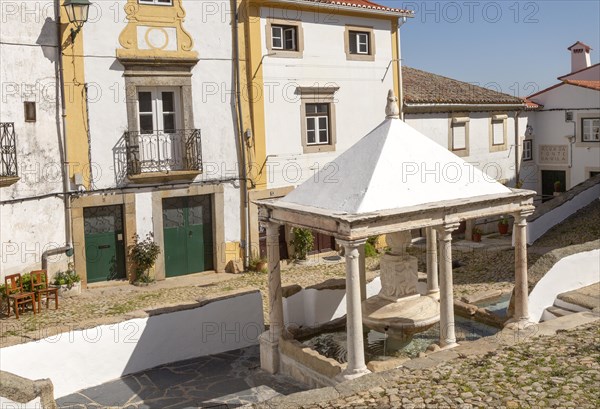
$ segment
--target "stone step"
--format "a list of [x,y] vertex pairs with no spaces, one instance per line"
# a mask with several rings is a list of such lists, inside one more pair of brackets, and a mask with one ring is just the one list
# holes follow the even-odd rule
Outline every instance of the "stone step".
[[574,303],[565,301],[558,298],[556,298],[553,306],[562,309],[575,312],[580,312],[591,311],[591,309],[585,307]]
[[545,309],[548,311],[548,312],[556,317],[562,317],[568,315],[574,314],[576,312],[569,310],[565,309],[555,306],[551,306]]

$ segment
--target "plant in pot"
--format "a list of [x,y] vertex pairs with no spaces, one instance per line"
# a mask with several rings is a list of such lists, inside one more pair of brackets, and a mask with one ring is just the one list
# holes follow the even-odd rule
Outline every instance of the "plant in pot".
[[294,260],[305,261],[309,252],[312,250],[313,246],[314,238],[311,230],[303,228],[292,228],[293,239],[291,241],[294,251]]
[[554,182],[554,191],[555,195],[560,193],[561,191],[562,193],[562,185],[560,181],[558,180]]
[[476,227],[474,227],[472,231],[472,241],[475,242],[481,242],[482,232],[482,231],[480,228]]
[[506,235],[508,232],[509,226],[508,222],[508,218],[504,216],[501,216],[500,220],[498,223],[498,229],[500,234],[502,235]]
[[58,271],[54,276],[52,282],[53,286],[58,287],[58,291],[59,295],[64,296],[69,295],[67,296],[77,295],[81,293],[81,279],[74,269],[74,265],[71,261],[68,266],[66,271]]
[[252,257],[249,263],[249,268],[251,271],[260,272],[264,273],[268,271],[267,268],[267,259],[263,257]]
[[140,240],[140,236],[136,234],[134,238],[135,242],[130,248],[129,255],[132,262],[135,273],[135,279],[133,283],[136,285],[147,285],[155,281],[150,272],[154,265],[160,253],[160,247],[154,242],[152,233],[147,233],[145,240]]

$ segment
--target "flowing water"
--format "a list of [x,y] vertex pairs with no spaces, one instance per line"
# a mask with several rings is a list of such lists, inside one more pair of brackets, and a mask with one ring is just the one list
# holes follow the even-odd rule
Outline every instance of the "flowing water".
[[[428,330],[402,340],[393,339],[385,334],[371,330],[364,335],[365,361],[383,360],[400,357],[415,358],[419,352],[424,352],[430,344],[439,341],[439,323]],[[347,350],[346,333],[345,328],[332,332],[326,332],[309,337],[298,340],[323,355],[342,363],[346,362]],[[455,321],[455,327],[456,337],[459,342],[466,340],[471,341],[496,334],[499,329],[482,323],[456,316]]]

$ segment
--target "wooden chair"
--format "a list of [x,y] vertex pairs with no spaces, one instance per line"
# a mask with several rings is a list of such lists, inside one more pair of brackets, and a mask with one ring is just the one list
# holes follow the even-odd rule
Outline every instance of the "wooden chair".
[[24,292],[23,290],[21,274],[13,274],[5,277],[5,288],[8,306],[8,316],[10,316],[11,302],[12,299],[15,313],[17,320],[19,317],[19,307],[25,306],[27,303],[31,303],[35,315],[36,313],[35,296],[33,292]]
[[46,308],[49,309],[49,302],[52,297],[54,297],[55,309],[58,309],[58,288],[48,287],[48,279],[46,270],[37,270],[30,272],[32,290],[37,301],[38,305],[38,311],[42,311],[42,298],[46,299]]

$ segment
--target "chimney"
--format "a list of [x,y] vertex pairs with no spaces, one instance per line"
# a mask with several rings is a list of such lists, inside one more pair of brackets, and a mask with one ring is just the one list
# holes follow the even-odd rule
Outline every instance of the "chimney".
[[574,44],[567,49],[571,52],[571,73],[587,68],[591,66],[590,53],[591,47],[579,41]]

